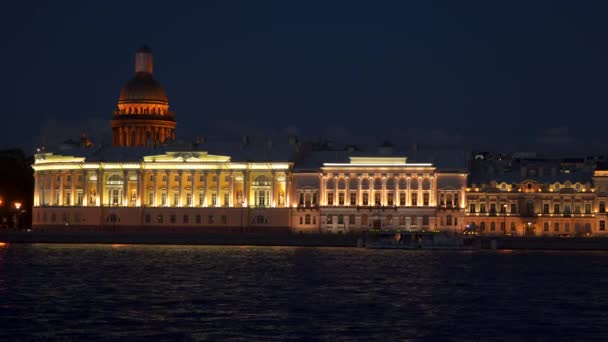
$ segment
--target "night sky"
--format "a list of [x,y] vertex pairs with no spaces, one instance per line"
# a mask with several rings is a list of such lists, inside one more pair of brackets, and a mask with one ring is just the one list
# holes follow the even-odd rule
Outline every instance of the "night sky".
[[155,58],[155,76],[167,90],[171,107],[176,113],[178,138],[189,140],[196,136],[230,137],[297,134],[346,142],[379,143],[388,138],[395,143],[446,146],[462,146],[479,149],[608,151],[605,128],[608,124],[608,30],[607,1],[402,1],[396,2],[230,1],[183,3],[164,1],[83,1],[29,2],[5,4],[0,19],[3,40],[0,46],[4,128],[0,137],[0,148],[21,147],[29,152],[41,143],[49,145],[87,132],[95,142],[109,140],[109,122],[122,85],[133,76],[134,51],[144,43],[152,48]]

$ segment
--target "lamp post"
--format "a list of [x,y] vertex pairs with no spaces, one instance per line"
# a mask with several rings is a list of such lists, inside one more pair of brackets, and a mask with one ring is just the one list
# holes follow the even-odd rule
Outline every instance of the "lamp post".
[[15,213],[14,214],[14,224],[15,224],[14,228],[17,229],[19,226],[19,219],[20,209],[22,205],[20,202],[14,202]]
[[243,215],[244,205],[244,201],[241,201],[240,218],[240,231],[243,232]]
[[503,204],[503,213],[504,217],[503,224],[503,235],[506,235],[507,226],[506,226],[507,208],[507,204]]

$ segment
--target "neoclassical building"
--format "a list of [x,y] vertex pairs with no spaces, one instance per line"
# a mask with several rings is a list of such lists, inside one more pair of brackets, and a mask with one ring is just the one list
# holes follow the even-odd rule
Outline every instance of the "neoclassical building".
[[153,77],[152,53],[145,47],[136,52],[136,75],[121,90],[117,107],[111,120],[112,146],[93,146],[89,143],[67,150],[43,151],[35,155],[35,182],[33,225],[34,229],[167,230],[245,231],[315,233],[358,233],[372,231],[442,230],[458,232],[472,230],[484,235],[557,235],[561,236],[602,235],[606,233],[606,202],[608,198],[608,168],[582,160],[502,156],[495,160],[462,157],[462,163],[450,164],[445,161],[460,154],[453,151],[442,156],[425,156],[417,150],[408,151],[384,147],[377,150],[359,151],[349,148],[307,145],[290,138],[285,144],[251,140],[248,136],[239,142],[174,144],[176,122],[164,89]]

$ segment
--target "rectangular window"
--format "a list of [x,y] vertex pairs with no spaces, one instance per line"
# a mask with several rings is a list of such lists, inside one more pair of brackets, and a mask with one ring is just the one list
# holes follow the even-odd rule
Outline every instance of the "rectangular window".
[[469,212],[471,213],[475,213],[476,211],[476,207],[475,203],[470,203],[469,206]]
[[204,196],[201,192],[199,195],[199,200],[198,198],[199,202],[198,205],[201,206],[203,206],[204,202]]
[[342,192],[340,192],[338,197],[339,197],[338,201],[339,205],[343,206],[345,202],[345,194]]
[[515,203],[511,203],[510,208],[510,212],[511,214],[515,214],[517,211],[516,205]]
[[361,225],[366,226],[368,225],[368,216],[366,215],[362,215],[361,218]]
[[66,176],[66,181],[69,182],[71,182],[71,176],[69,175]]
[[192,194],[188,192],[187,194],[186,192],[186,204],[187,206],[191,206],[192,204]]
[[505,222],[501,222],[500,224],[500,228],[502,232],[505,232],[506,228],[506,224]]
[[190,175],[187,176],[187,181],[190,182],[192,181],[192,176]]
[[223,205],[225,206],[229,206],[229,195],[230,194],[226,193],[224,195],[224,201]]
[[162,181],[165,182],[167,181],[167,175],[163,175],[162,177]]
[[362,201],[364,206],[370,205],[369,204],[369,194],[367,193],[363,193],[363,199]]
[[401,192],[399,195],[399,205],[401,206],[405,206],[406,200],[405,193]]
[[69,191],[67,191],[65,195],[65,199],[64,201],[65,205],[69,206],[70,204],[71,206],[71,192]]
[[176,215],[172,214],[171,216],[170,214],[170,223],[174,224],[175,222],[176,224]]
[[317,193],[315,193],[317,192],[313,193],[312,199],[312,203],[313,205],[317,205]]
[[585,203],[584,206],[585,214],[591,214],[591,204],[589,203]]
[[164,206],[167,204],[167,196],[165,192],[161,192],[161,205]]
[[559,223],[554,223],[554,232],[559,232]]
[[178,182],[180,180],[179,175],[175,175],[174,177],[174,181]]
[[388,195],[387,193],[387,205],[392,206],[394,205],[394,195],[393,193],[389,193]]
[[299,205],[302,206],[304,205],[304,193],[299,193]]
[[549,204],[543,204],[543,214],[549,214]]
[[490,212],[491,214],[495,214],[497,213],[496,204],[497,203],[490,203]]
[[339,225],[343,225],[344,223],[344,217],[341,213],[339,216],[338,214],[338,223]]
[[496,226],[495,222],[491,222],[490,225],[490,229],[491,231],[495,231],[496,227]]
[[150,214],[146,214],[145,217],[145,223],[148,223],[149,224],[151,220]]
[[515,222],[511,222],[510,228],[511,230],[511,232],[515,232],[516,230],[516,226]]
[[157,223],[158,223],[162,224],[163,222],[163,216],[164,215],[160,214],[157,216]]
[[327,224],[329,225],[333,224],[333,217],[332,215],[328,215],[327,218]]
[[227,217],[226,215],[222,215],[221,218],[221,224],[227,224]]
[[381,193],[379,192],[375,192],[374,195],[374,204],[377,206],[381,205]]
[[418,222],[417,221],[417,217],[415,216],[413,216],[409,219],[411,220],[410,223],[411,226],[417,226]]
[[604,220],[600,220],[599,223],[599,230],[601,231],[605,231],[605,222]]
[[599,204],[599,211],[600,213],[604,213],[606,212],[606,208],[605,203],[604,201],[600,201]]
[[77,195],[77,205],[83,205],[83,194],[82,192],[78,192]]
[[428,226],[429,224],[429,217],[425,215],[424,217],[423,215],[423,226]]
[[357,194],[353,192],[351,193],[350,194],[350,205],[354,205],[353,206],[357,204],[356,202]]
[[174,193],[173,198],[173,206],[178,206],[179,204],[179,193]]
[[334,194],[332,193],[328,193],[327,196],[327,205],[333,205],[334,201]]
[[351,225],[355,224],[355,216],[353,215],[349,215],[349,225]]
[[217,182],[217,175],[213,175],[212,178],[212,182]]
[[560,214],[560,205],[558,204],[554,204],[554,206],[553,213],[556,214]]
[[213,215],[209,215],[208,218],[208,222],[209,224],[213,224],[214,222],[214,217]]
[[154,181],[154,177],[152,174],[149,179],[151,183],[152,182]]
[[480,203],[480,213],[485,214],[486,212],[486,204],[484,203]]
[[189,219],[188,215],[184,215],[183,218],[183,222],[184,224],[188,224]]
[[425,193],[427,192],[423,193],[423,204],[424,206],[428,206],[429,204],[429,200],[430,196],[429,193]]
[[418,204],[418,196],[417,196],[418,194],[414,192],[415,193],[411,193],[411,206],[417,206]]
[[211,200],[211,204],[212,206],[216,206],[217,202],[217,195],[216,193],[212,193],[211,196],[212,197]]
[[199,182],[201,182],[201,183],[205,181],[205,177],[202,175],[200,175],[199,178]]
[[405,224],[405,216],[399,216],[399,224],[400,226],[404,226]]
[[196,219],[196,224],[201,224],[201,215],[196,215],[195,221]]

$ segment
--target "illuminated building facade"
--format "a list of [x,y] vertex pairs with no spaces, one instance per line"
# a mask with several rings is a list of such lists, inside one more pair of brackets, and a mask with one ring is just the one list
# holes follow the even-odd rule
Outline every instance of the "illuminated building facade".
[[[491,163],[474,161],[472,168],[475,169],[475,164],[491,164],[490,169],[499,171],[478,179],[473,171],[466,192],[466,223],[484,235],[549,236],[597,236],[606,234],[606,209],[608,173],[597,168],[595,164],[585,163],[582,159],[576,164],[563,159],[543,160],[536,158],[518,158],[511,160]],[[503,169],[502,164],[510,164]]]
[[[239,143],[214,145],[206,142],[185,146],[174,144],[175,122],[164,90],[152,76],[152,54],[148,48],[141,48],[136,55],[136,76],[122,89],[112,121],[112,146],[91,146],[90,142],[72,150],[59,153],[42,152],[35,155],[35,185],[32,227],[39,229],[114,229],[118,230],[195,229],[218,231],[288,231],[302,233],[358,233],[369,231],[439,230],[460,232],[469,228],[485,235],[602,235],[606,233],[608,182],[608,168],[591,166],[585,162],[538,160],[510,157],[492,161],[473,159],[470,165],[446,166],[442,158],[425,158],[414,152],[379,150],[375,152],[356,152],[343,149],[304,148],[290,139],[289,144],[273,144],[269,141],[256,145],[246,137]],[[414,162],[409,162],[405,155],[415,155]]]

